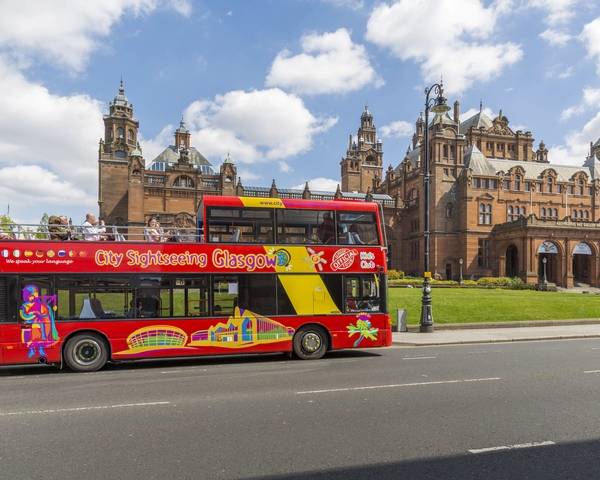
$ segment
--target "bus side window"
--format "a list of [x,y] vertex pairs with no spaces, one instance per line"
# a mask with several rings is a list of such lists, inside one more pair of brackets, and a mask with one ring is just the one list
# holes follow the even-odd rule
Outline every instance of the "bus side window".
[[379,244],[378,238],[377,227],[374,214],[369,212],[337,212],[338,218],[338,243],[344,245],[374,245]]
[[379,279],[376,275],[357,275],[355,276],[345,275],[345,311],[349,313],[358,312],[377,312],[381,311],[381,307]]
[[233,315],[235,309],[238,305],[238,279],[237,275],[229,275],[225,276],[213,276],[213,290],[212,288],[213,297],[212,306],[213,304],[213,315],[218,316],[228,316]]

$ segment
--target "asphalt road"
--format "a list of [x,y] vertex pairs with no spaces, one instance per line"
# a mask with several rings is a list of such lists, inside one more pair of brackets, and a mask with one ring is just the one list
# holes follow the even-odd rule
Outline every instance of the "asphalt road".
[[600,339],[500,344],[407,348],[332,353],[321,361],[291,361],[282,356],[219,358],[122,364],[94,374],[72,374],[45,367],[12,369],[0,368],[0,480],[9,479],[257,479],[448,479],[599,478],[600,466]]

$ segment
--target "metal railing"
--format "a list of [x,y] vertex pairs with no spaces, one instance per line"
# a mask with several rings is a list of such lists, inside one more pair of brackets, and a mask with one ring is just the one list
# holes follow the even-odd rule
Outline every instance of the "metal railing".
[[202,242],[202,229],[171,226],[156,228],[152,228],[144,226],[88,225],[56,224],[13,224],[0,224],[0,241],[105,241],[128,242],[172,243],[183,242]]

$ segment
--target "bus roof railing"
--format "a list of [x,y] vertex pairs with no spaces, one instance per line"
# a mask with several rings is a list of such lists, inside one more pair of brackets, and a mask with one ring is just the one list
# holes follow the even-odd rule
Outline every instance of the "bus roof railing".
[[0,241],[16,240],[21,241],[102,241],[135,242],[173,243],[182,242],[197,242],[202,241],[202,229],[183,227],[171,227],[152,229],[145,226],[99,225],[94,226],[86,225],[58,224],[26,224],[9,223],[0,225]]

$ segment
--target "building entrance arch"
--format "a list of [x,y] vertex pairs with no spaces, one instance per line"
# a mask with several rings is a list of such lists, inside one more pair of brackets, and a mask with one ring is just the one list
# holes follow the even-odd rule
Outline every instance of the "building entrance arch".
[[511,278],[519,276],[519,264],[518,251],[517,247],[513,244],[508,246],[506,253],[506,276]]
[[537,251],[538,255],[538,278],[541,284],[545,281],[551,283],[559,284],[560,276],[560,252],[557,245],[551,241],[544,241],[539,247]]
[[573,256],[572,260],[573,264],[573,279],[576,284],[580,284],[589,285],[591,282],[591,261],[593,257],[593,253],[590,245],[584,242],[580,242],[575,247],[573,251]]

